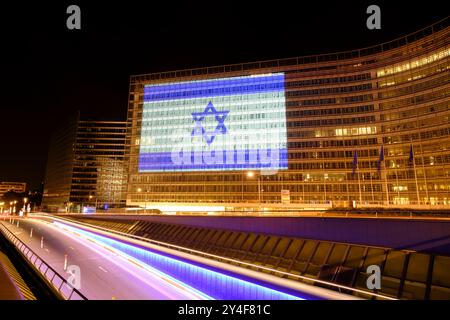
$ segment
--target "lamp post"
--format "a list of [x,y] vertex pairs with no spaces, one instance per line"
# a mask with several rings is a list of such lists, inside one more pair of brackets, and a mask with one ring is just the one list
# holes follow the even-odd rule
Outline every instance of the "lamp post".
[[26,210],[28,199],[29,198],[25,197],[23,199],[24,206],[23,204],[23,209],[22,209],[25,214],[26,212]]
[[[144,215],[146,212],[146,200],[144,200]],[[140,193],[142,192],[142,188],[138,187],[140,188],[137,188],[137,192]]]
[[[98,203],[98,199],[96,196],[95,201],[95,211],[96,213]],[[94,196],[93,195],[89,195],[89,200],[92,200]]]

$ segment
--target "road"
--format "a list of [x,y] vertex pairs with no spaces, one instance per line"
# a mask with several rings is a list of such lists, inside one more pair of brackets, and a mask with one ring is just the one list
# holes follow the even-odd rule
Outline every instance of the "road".
[[[59,228],[50,223],[30,218],[20,220],[18,228],[16,222],[12,225],[7,220],[3,222],[5,226],[61,275],[67,279],[71,276],[64,271],[65,255],[67,255],[67,265],[75,265],[79,267],[81,272],[81,285],[80,292],[89,299],[96,300],[108,300],[112,299],[123,300],[168,300],[181,300],[201,299],[205,297],[187,287],[183,287],[174,283],[169,279],[153,273],[118,254],[98,244]],[[41,248],[41,237],[44,237],[43,248]],[[31,229],[33,229],[31,238]]]

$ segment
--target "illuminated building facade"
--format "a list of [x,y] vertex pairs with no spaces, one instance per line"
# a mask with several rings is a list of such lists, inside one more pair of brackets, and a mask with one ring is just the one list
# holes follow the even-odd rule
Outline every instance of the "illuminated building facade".
[[417,208],[450,206],[450,45],[450,28],[446,19],[420,31],[384,44],[347,52],[132,76],[130,82],[127,134],[128,178],[127,205],[170,208],[182,205],[201,208],[208,205],[206,211],[255,207],[273,208],[350,207],[400,207]]
[[6,192],[13,191],[13,192],[22,193],[26,191],[26,183],[22,182],[7,182],[4,181],[0,182],[0,197],[2,197]]
[[80,119],[79,115],[63,128],[57,132],[53,138],[50,149],[44,188],[43,207],[50,211],[64,211],[68,210],[78,212],[84,207],[95,207],[99,210],[104,210],[113,207],[123,207],[125,203],[125,184],[127,176],[124,167],[125,143],[126,121],[102,121],[87,119]]

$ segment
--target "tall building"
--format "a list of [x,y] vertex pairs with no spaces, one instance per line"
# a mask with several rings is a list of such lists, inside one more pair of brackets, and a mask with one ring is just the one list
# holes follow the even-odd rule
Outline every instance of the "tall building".
[[267,208],[350,207],[429,207],[450,206],[450,73],[449,48],[450,30],[448,18],[415,33],[376,46],[345,52],[132,76],[130,80],[127,133],[128,176],[127,205],[160,208],[170,211],[245,209],[259,207]]
[[1,182],[0,183],[0,197],[1,197],[6,193],[10,191],[16,192],[18,193],[22,193],[26,191],[26,183],[24,182],[7,182],[3,181]]
[[106,121],[82,119],[77,115],[62,128],[56,131],[51,141],[44,187],[43,206],[50,211],[64,211],[68,210],[78,212],[84,207],[95,207],[99,210],[114,207],[121,207],[125,205],[125,191],[126,173],[124,169],[124,158],[126,122],[122,121]]
[[72,180],[74,151],[74,143],[76,139],[76,132],[79,118],[79,114],[76,114],[63,121],[60,126],[55,129],[51,138],[50,143],[47,161],[46,172],[44,182],[42,205],[46,210],[53,211],[57,211],[66,210],[66,206],[70,203],[70,197]]

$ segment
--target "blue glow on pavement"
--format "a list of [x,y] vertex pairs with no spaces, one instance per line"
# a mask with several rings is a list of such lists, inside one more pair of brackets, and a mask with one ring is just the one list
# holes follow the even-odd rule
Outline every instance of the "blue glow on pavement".
[[105,245],[115,249],[131,257],[135,258],[156,270],[181,284],[183,286],[194,288],[197,292],[201,292],[209,298],[224,300],[304,300],[305,298],[296,296],[231,276],[214,271],[179,260],[155,253],[151,251],[116,240],[61,223],[57,222],[53,222],[54,225],[79,234],[97,241]]

